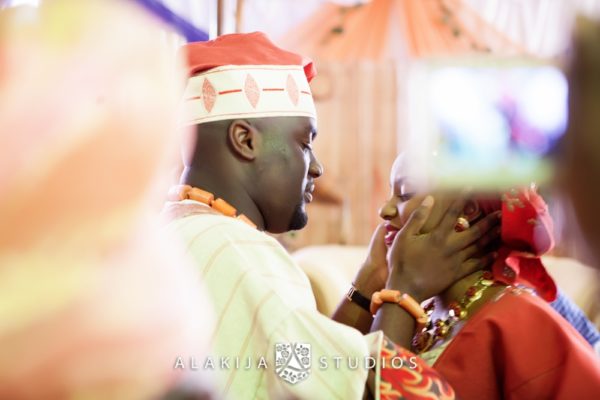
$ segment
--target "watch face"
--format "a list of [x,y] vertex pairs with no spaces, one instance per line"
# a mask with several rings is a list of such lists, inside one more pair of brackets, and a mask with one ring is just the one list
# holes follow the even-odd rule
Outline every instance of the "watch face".
[[350,301],[352,301],[355,290],[354,286],[351,286],[349,289],[347,294],[346,295],[347,299]]

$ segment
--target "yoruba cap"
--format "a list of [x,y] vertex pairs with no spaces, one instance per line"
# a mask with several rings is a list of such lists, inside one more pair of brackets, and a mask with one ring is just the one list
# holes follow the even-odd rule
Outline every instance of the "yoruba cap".
[[188,64],[188,79],[184,95],[185,125],[192,125],[214,121],[241,118],[296,116],[317,117],[309,83],[316,74],[316,70],[311,60],[294,53],[282,49],[273,44],[263,32],[246,33],[223,35],[212,41],[189,43],[183,47]]

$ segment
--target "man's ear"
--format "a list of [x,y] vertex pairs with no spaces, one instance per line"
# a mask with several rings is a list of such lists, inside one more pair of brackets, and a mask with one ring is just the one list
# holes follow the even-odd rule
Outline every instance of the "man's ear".
[[256,156],[256,146],[259,139],[259,131],[247,122],[243,120],[233,120],[229,126],[228,131],[228,143],[235,154],[245,160],[250,161],[254,160]]

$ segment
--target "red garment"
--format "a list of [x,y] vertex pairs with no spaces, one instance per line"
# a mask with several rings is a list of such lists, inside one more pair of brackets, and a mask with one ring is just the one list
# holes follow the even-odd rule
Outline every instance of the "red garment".
[[[381,352],[381,358],[383,365],[381,369],[381,378],[379,387],[381,400],[453,400],[456,398],[454,390],[440,375],[436,370],[430,367],[423,361],[407,350],[397,345],[384,336]],[[394,362],[398,363],[398,359],[407,362],[399,368],[394,366]]]
[[469,320],[433,365],[449,381],[460,399],[600,399],[600,361],[589,345],[572,326],[568,323],[545,302],[539,298],[524,291],[515,292],[509,289],[497,301],[490,301]]
[[538,295],[548,302],[556,299],[557,289],[554,281],[543,266],[540,256],[551,250],[554,245],[552,220],[545,202],[534,188],[514,190],[502,194],[501,198],[480,198],[472,204],[466,217],[472,221],[495,211],[502,210],[501,231],[502,244],[498,250],[499,256],[492,267],[494,279],[507,285],[524,285],[535,289]]

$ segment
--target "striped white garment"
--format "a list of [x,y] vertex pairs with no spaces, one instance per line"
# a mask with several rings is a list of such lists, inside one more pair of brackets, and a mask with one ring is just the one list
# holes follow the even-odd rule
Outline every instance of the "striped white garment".
[[[165,210],[174,218],[167,224],[167,231],[180,238],[199,270],[201,278],[215,309],[216,323],[211,335],[211,356],[215,372],[221,377],[219,397],[236,399],[253,398],[295,398],[362,399],[368,370],[364,365],[368,356],[378,359],[383,335],[379,332],[364,336],[357,330],[334,321],[318,312],[308,278],[279,243],[271,237],[236,219],[216,214],[206,205],[190,200],[175,203],[168,203]],[[276,373],[275,346],[279,343],[308,343],[312,354],[310,374],[305,380],[294,384],[288,383]],[[195,360],[198,367],[212,369],[207,360]],[[229,367],[221,365],[223,357],[229,357]],[[262,356],[267,365],[258,367]],[[246,368],[249,358],[252,368]],[[239,369],[235,366],[238,357]]]

